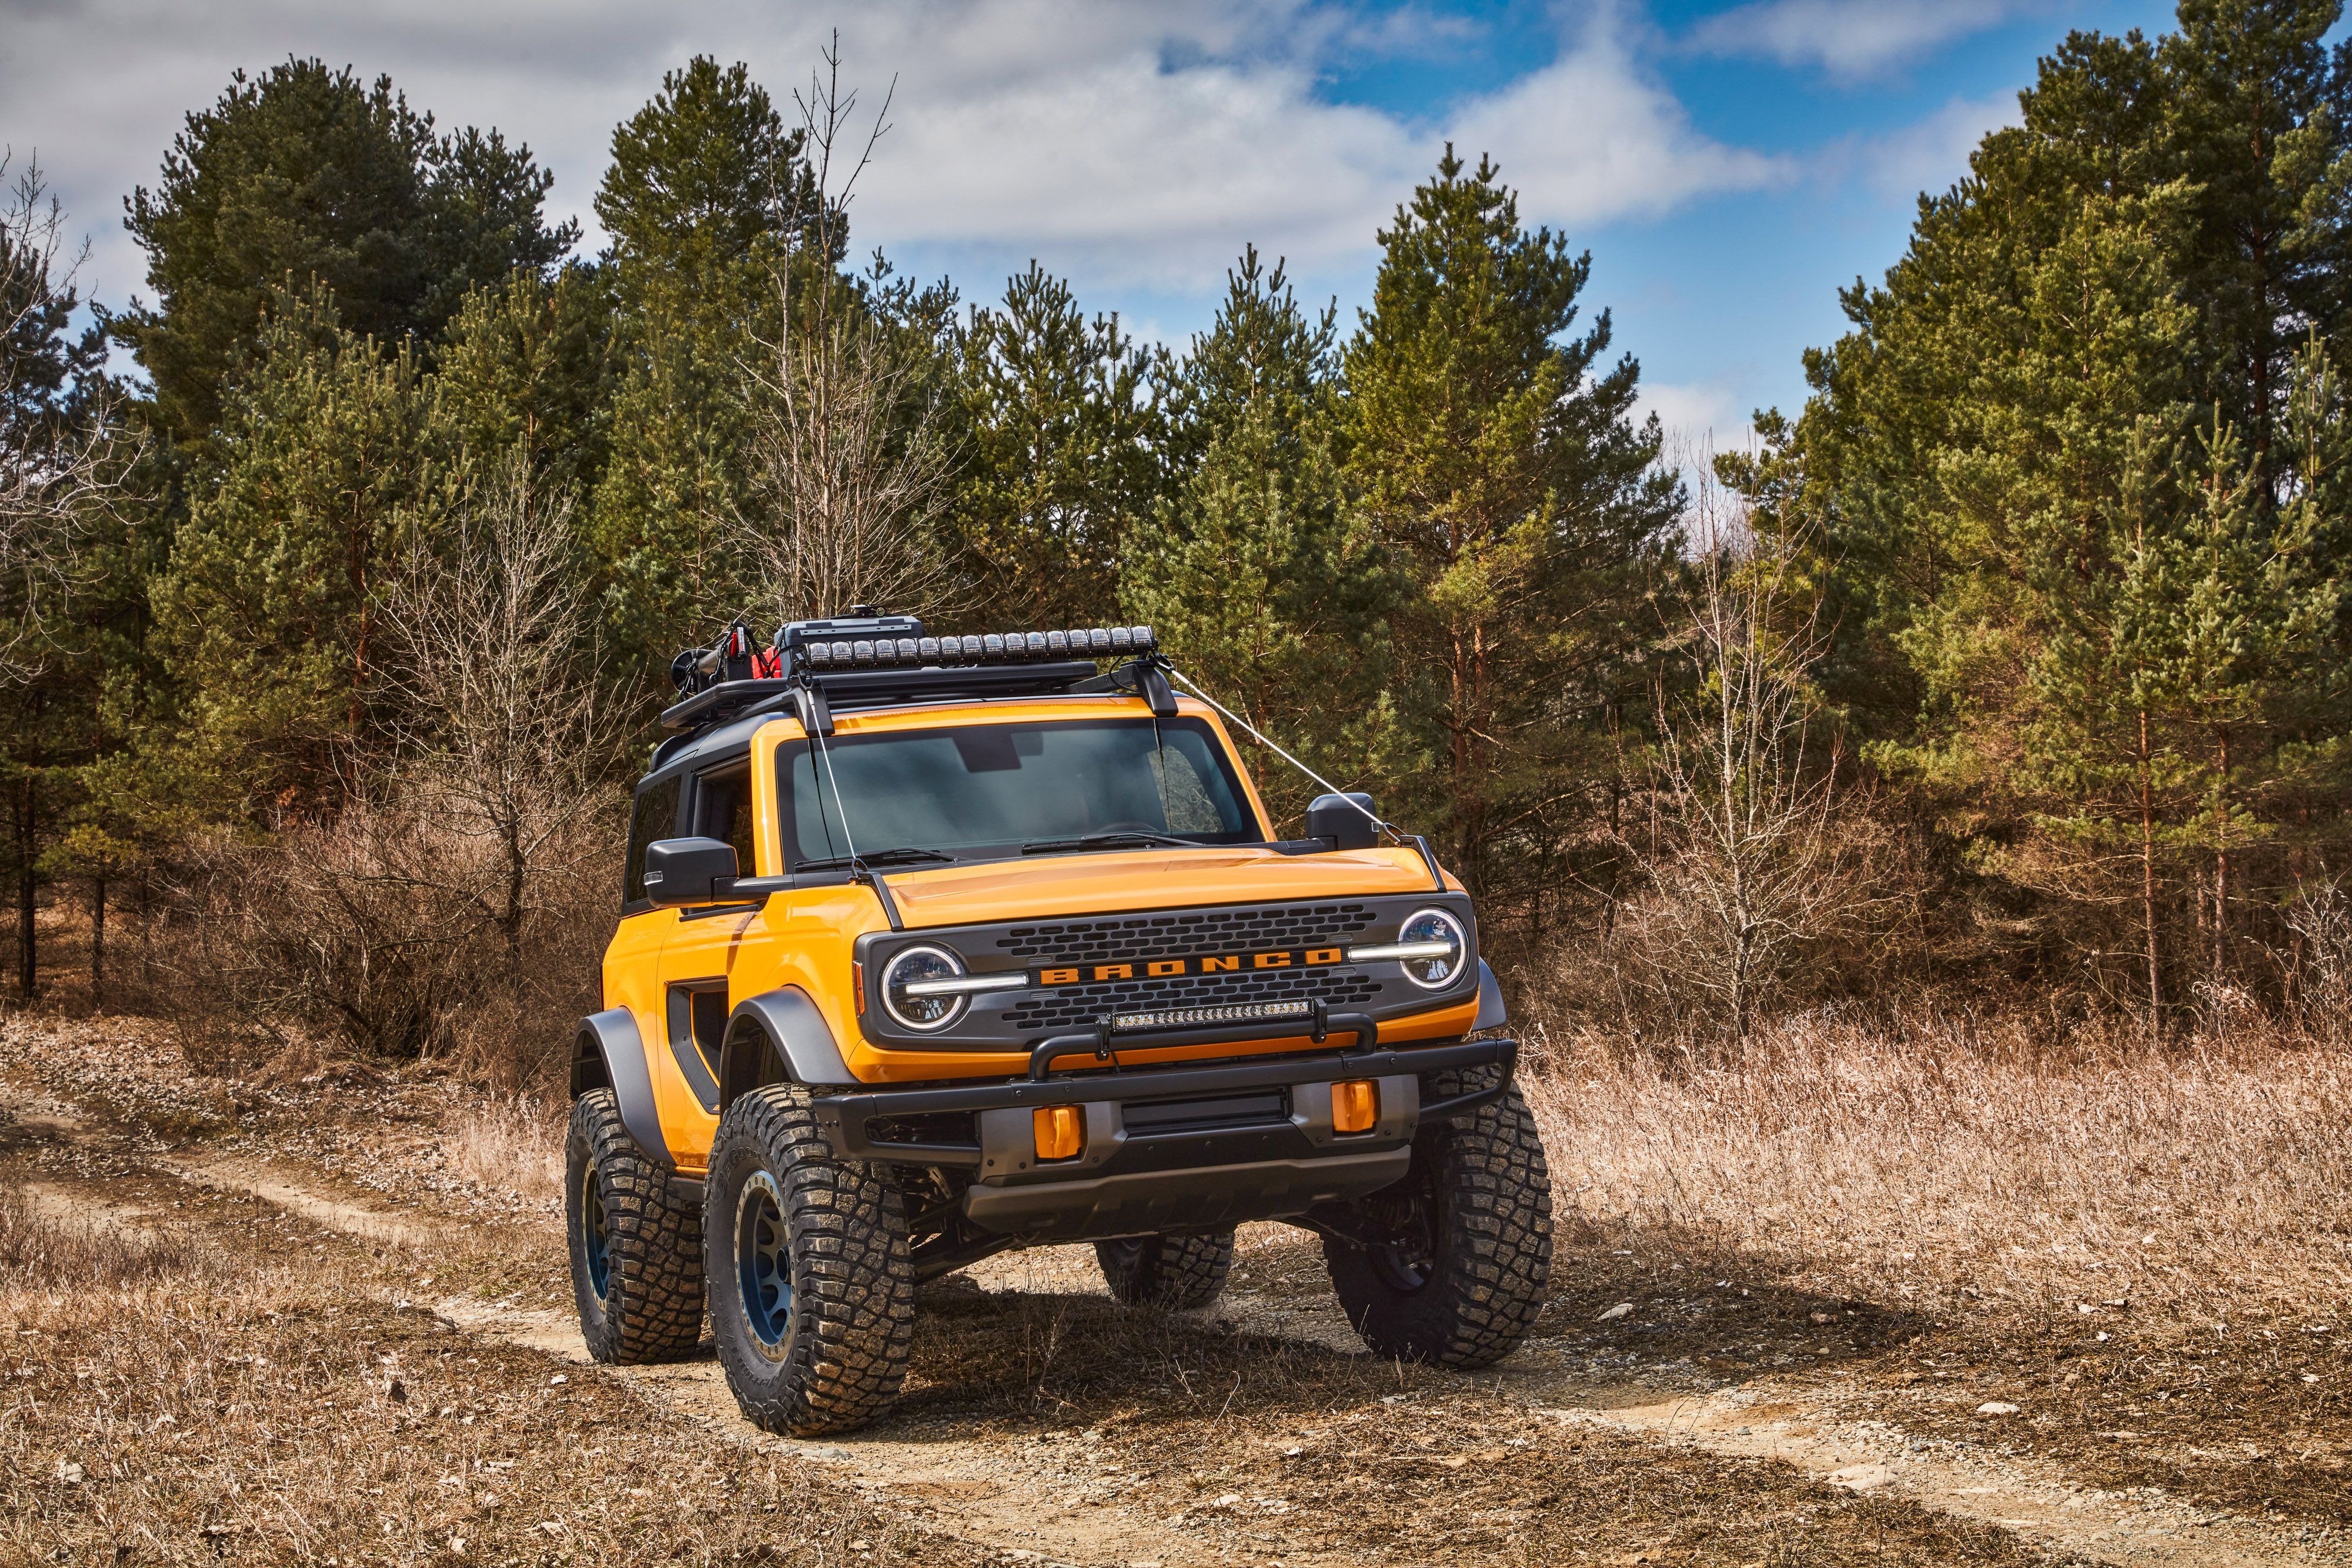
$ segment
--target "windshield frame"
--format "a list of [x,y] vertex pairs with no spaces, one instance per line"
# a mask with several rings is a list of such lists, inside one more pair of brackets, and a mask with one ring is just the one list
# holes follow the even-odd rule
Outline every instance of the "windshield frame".
[[[1204,740],[1244,821],[1240,837],[1228,839],[1155,828],[1154,832],[1190,841],[1183,848],[1224,849],[1261,846],[1273,841],[1263,803],[1221,727],[1210,714],[1190,711],[1159,721],[1129,710],[1074,714],[1066,710],[1032,716],[964,711],[939,714],[938,722],[840,730],[824,743],[837,763],[844,749],[975,728],[1160,728],[1191,731]],[[1025,848],[1038,834],[979,844],[902,844],[885,836],[871,842],[857,837],[861,857],[909,847],[934,851],[947,859],[902,862],[875,868],[895,874],[991,862],[1053,860],[1065,856],[1149,850],[1163,853],[1179,852],[1179,846],[1141,843],[1034,851]],[[797,761],[814,748],[809,737],[792,734],[776,744],[770,771],[776,790],[778,844],[786,873],[828,881],[851,875],[846,867],[826,864],[803,873],[799,841],[793,772]],[[839,819],[830,797],[834,787],[819,760],[814,781],[827,815]],[[860,834],[853,794],[848,829],[853,836]],[[1076,838],[1081,831],[1044,836]]]

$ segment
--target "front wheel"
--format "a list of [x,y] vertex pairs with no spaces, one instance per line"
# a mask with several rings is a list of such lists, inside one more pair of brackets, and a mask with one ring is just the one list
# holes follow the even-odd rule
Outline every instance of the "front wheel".
[[[1363,1241],[1326,1234],[1323,1247],[1336,1294],[1349,1320],[1370,1348],[1385,1357],[1465,1369],[1491,1364],[1513,1350],[1534,1326],[1549,1281],[1552,1249],[1549,1177],[1540,1138],[1517,1088],[1510,1085],[1500,1100],[1462,1121],[1425,1124],[1415,1136],[1410,1174],[1396,1185],[1346,1206],[1347,1231]],[[1490,1084],[1496,1069],[1431,1074],[1429,1093],[1446,1098]]]
[[1234,1260],[1234,1232],[1227,1230],[1210,1235],[1155,1235],[1096,1242],[1098,1263],[1113,1298],[1129,1307],[1146,1306],[1170,1311],[1197,1310],[1212,1304],[1221,1293]]
[[598,1088],[575,1102],[566,1140],[566,1221],[575,1298],[586,1348],[597,1361],[627,1364],[678,1359],[692,1353],[698,1343],[705,1303],[698,1241],[698,1216],[692,1205],[672,1197],[662,1168],[645,1155],[625,1127],[613,1090]]
[[817,1126],[803,1091],[778,1084],[746,1093],[730,1107],[714,1140],[705,1193],[703,1250],[715,1343],[730,1385],[744,1416],[767,1431],[803,1437],[847,1431],[883,1416],[898,1397],[911,1350],[916,1290],[903,1201],[877,1166],[837,1159]]

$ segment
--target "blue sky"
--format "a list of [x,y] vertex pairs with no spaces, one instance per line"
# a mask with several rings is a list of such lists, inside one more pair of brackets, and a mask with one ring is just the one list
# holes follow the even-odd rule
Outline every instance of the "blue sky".
[[1344,322],[1368,297],[1379,227],[1451,136],[1466,154],[1491,152],[1521,191],[1523,216],[1560,229],[1595,256],[1590,303],[1612,309],[1621,347],[1640,358],[1653,405],[1685,440],[1737,444],[1751,407],[1802,402],[1801,350],[1841,331],[1835,290],[1860,274],[1875,278],[1900,252],[1919,190],[1948,185],[1983,131],[2010,119],[2036,59],[2072,28],[2164,30],[2170,6],[2122,0],[875,0],[832,8],[789,0],[0,0],[0,139],[18,160],[36,152],[93,245],[85,282],[114,303],[141,287],[141,260],[118,226],[122,195],[154,172],[183,112],[214,99],[230,72],[303,53],[384,72],[444,124],[493,124],[532,145],[557,177],[553,206],[586,217],[613,125],[657,89],[661,71],[698,51],[745,61],[782,98],[803,81],[833,27],[871,107],[895,75],[893,122],[852,208],[860,243],[884,245],[904,270],[952,276],[968,298],[992,298],[1033,255],[1141,334],[1179,341],[1210,319],[1228,262],[1246,241],[1288,257],[1303,292],[1339,299]]

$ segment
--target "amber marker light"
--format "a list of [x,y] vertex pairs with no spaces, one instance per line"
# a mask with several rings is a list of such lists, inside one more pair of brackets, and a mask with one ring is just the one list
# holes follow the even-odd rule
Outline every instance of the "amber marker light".
[[866,993],[862,961],[853,960],[853,995],[856,1013],[862,1018],[866,1010]]
[[1035,1108],[1032,1113],[1036,1156],[1041,1161],[1055,1161],[1074,1158],[1081,1153],[1084,1143],[1084,1126],[1081,1108],[1073,1104]]
[[1369,1080],[1335,1082],[1333,1089],[1333,1125],[1337,1133],[1346,1134],[1359,1134],[1371,1131],[1379,1120],[1379,1097],[1377,1082]]

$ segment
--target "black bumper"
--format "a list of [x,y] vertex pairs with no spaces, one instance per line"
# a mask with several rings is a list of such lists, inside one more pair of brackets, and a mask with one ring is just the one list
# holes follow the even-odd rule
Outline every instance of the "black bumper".
[[[1500,1096],[1517,1062],[1515,1040],[1480,1040],[1416,1048],[1338,1051],[954,1087],[822,1096],[812,1107],[836,1155],[849,1159],[963,1168],[971,1177],[960,1206],[966,1219],[984,1232],[1038,1240],[1072,1240],[1169,1230],[1221,1228],[1243,1221],[1296,1216],[1318,1203],[1360,1197],[1402,1178],[1421,1122],[1468,1113]],[[1081,1107],[1086,1127],[1085,1149],[1073,1159],[1045,1163],[1036,1160],[1031,1112],[1054,1104]],[[1332,1126],[1332,1083],[1364,1079],[1379,1082],[1379,1120],[1366,1134],[1339,1134]],[[1493,1086],[1434,1103],[1422,1099],[1422,1074],[1435,1071],[1499,1065],[1504,1070]],[[941,1137],[942,1124],[969,1131]]]

